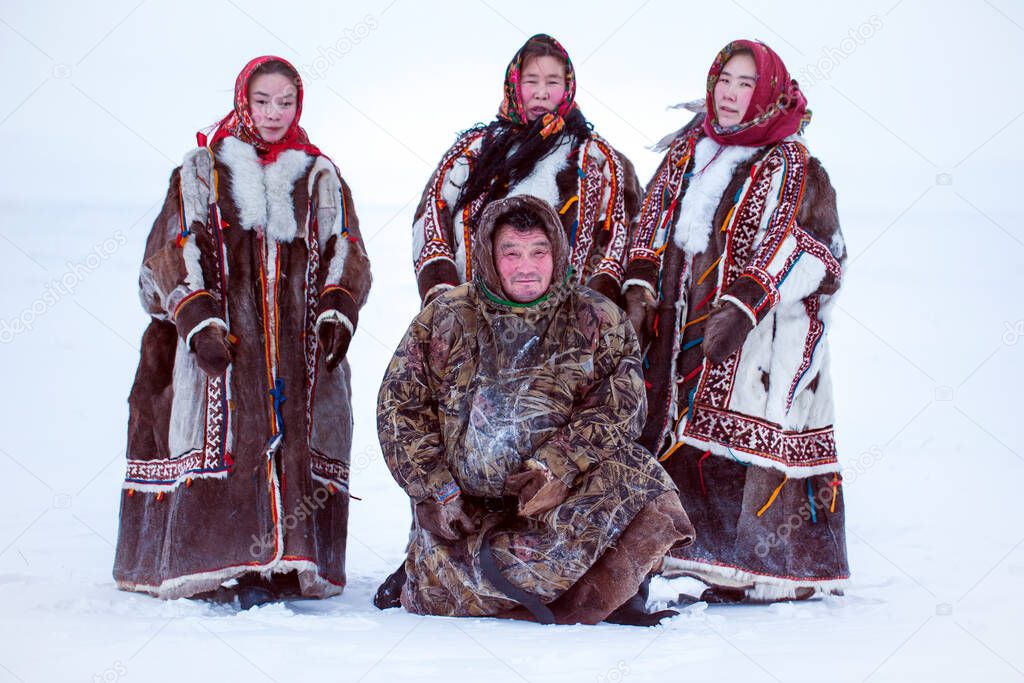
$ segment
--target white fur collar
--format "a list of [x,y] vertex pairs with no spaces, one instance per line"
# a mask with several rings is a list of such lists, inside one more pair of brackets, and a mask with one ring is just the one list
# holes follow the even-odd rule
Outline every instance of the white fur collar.
[[715,212],[738,165],[754,156],[762,148],[731,145],[720,145],[711,138],[705,137],[696,144],[692,169],[695,175],[691,178],[682,201],[679,220],[674,229],[673,238],[676,244],[689,254],[697,254],[707,250]]
[[[521,195],[533,195],[546,201],[557,210],[560,208],[560,198],[556,178],[559,172],[568,165],[567,147],[574,139],[568,136],[563,136],[563,140],[546,155],[537,161],[532,172],[509,189],[508,196]],[[510,153],[514,153],[514,148]]]
[[265,166],[260,164],[255,148],[233,137],[228,137],[223,141],[216,155],[230,168],[232,181],[232,196],[244,230],[264,230],[267,235],[279,241],[291,241],[298,231],[292,195],[295,184],[313,161],[312,157],[299,150],[288,150],[280,154],[276,161]]

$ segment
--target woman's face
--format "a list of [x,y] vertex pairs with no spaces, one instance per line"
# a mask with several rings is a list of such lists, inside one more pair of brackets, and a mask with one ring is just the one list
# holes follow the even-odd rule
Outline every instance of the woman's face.
[[283,75],[273,73],[258,75],[251,81],[248,92],[250,111],[254,124],[260,135],[265,141],[273,143],[282,139],[295,119],[297,104],[297,91],[291,79]]
[[718,124],[724,127],[734,126],[742,122],[747,112],[756,84],[756,63],[750,54],[742,53],[734,56],[725,64],[714,87],[714,101]]
[[527,121],[532,122],[548,113],[553,113],[561,102],[566,90],[566,68],[562,61],[552,56],[543,56],[531,59],[526,62],[520,75],[521,95]]

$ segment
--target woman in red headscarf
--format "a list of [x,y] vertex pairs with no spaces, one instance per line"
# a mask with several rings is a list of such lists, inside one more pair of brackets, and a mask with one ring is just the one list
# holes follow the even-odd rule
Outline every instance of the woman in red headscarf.
[[666,559],[664,573],[694,575],[710,586],[702,597],[710,601],[771,601],[838,592],[848,575],[842,494],[834,433],[827,329],[846,254],[838,222],[834,190],[821,163],[810,155],[801,133],[811,118],[805,98],[778,56],[763,43],[738,39],[720,52],[709,71],[705,112],[665,142],[666,155],[647,188],[631,248],[626,277],[627,310],[646,347],[649,418],[642,439],[672,475],[696,529],[697,542]]
[[631,223],[640,200],[640,187],[631,163],[592,130],[575,101],[576,87],[575,72],[566,50],[552,37],[539,33],[528,40],[517,52],[506,70],[503,100],[495,121],[467,130],[445,154],[425,189],[413,223],[413,258],[421,300],[424,305],[442,292],[473,279],[471,246],[482,208],[492,201],[509,195],[530,194],[545,200],[557,210],[571,247],[571,265],[576,279],[619,303]]
[[350,192],[334,164],[315,147],[299,124],[303,100],[300,76],[286,60],[269,56],[251,60],[236,79],[233,110],[218,123],[208,145],[205,135],[172,174],[167,197],[149,235],[140,277],[141,299],[151,321],[142,339],[140,364],[129,399],[129,435],[114,575],[119,587],[170,599],[236,590],[243,608],[285,596],[327,597],[344,589],[351,413],[349,368],[345,356],[372,279]]

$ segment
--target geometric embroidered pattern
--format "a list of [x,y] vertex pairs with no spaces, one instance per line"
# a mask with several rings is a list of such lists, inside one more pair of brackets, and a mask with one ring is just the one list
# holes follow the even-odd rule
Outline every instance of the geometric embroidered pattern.
[[787,396],[787,411],[791,408],[797,388],[810,366],[812,362],[814,352],[824,332],[824,324],[819,317],[820,301],[819,297],[809,297],[803,301],[807,318],[810,322],[808,333],[805,339],[805,345],[802,356],[802,362],[795,375],[794,379]]
[[688,421],[683,435],[726,445],[734,450],[768,459],[789,467],[810,467],[837,463],[837,453],[833,427],[829,427],[803,432],[784,431],[777,425],[748,416],[703,405],[695,405],[695,411]]
[[[307,218],[307,245],[309,245],[307,263],[305,290],[305,323],[303,332],[305,371],[307,441],[312,435],[312,400],[315,392],[316,366],[318,343],[315,328],[320,295],[319,288],[319,275],[320,257],[317,238],[319,231],[318,219],[313,210],[313,204],[311,201]],[[342,234],[333,235],[336,249],[342,248],[341,240],[346,239]],[[343,195],[340,201],[345,201]],[[329,285],[338,283],[324,283]]]
[[[586,146],[580,167],[584,172],[579,181],[578,195],[582,200],[579,207],[578,240],[582,241],[583,236],[588,237],[586,247],[574,250],[573,266],[582,275],[595,233],[599,230],[612,231],[606,252],[591,277],[600,273],[608,274],[617,282],[622,283],[629,236],[629,218],[626,214],[625,203],[625,188],[621,187],[625,177],[620,157],[602,137],[592,133],[591,140]],[[591,144],[601,151],[609,167],[607,183],[609,192],[604,226],[597,225],[597,213],[602,203],[606,180],[595,160],[588,153]]]
[[630,253],[630,260],[642,258],[656,262],[660,265],[660,249],[667,240],[668,233],[666,227],[684,190],[684,182],[699,131],[695,130],[689,134],[674,141],[667,152],[664,161],[646,191]]
[[207,389],[204,448],[191,451],[181,456],[156,460],[127,460],[126,481],[143,485],[164,486],[171,488],[185,475],[200,476],[227,472],[223,457],[224,443],[224,423],[226,402],[222,376],[206,378]]
[[451,245],[447,242],[451,236],[445,235],[441,225],[440,213],[443,209],[442,189],[448,173],[457,160],[483,133],[479,132],[465,135],[448,151],[440,163],[426,197],[423,221],[424,239],[424,246],[415,263],[415,269],[418,275],[421,269],[429,262],[438,258],[445,258],[455,263]]
[[313,475],[319,478],[327,480],[336,485],[339,490],[347,491],[350,474],[350,467],[349,463],[328,458],[315,451],[311,451],[311,467]]

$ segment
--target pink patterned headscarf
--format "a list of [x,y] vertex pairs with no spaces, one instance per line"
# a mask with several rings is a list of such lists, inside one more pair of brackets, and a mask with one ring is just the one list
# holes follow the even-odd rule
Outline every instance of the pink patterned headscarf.
[[522,99],[521,84],[520,80],[523,67],[523,53],[527,46],[534,41],[546,43],[563,59],[566,65],[566,86],[564,94],[554,113],[544,114],[541,135],[546,138],[561,131],[565,124],[564,117],[575,108],[576,80],[573,66],[567,52],[559,42],[547,34],[537,34],[530,38],[517,52],[507,67],[504,84],[504,96],[497,118],[519,126],[529,126]]

